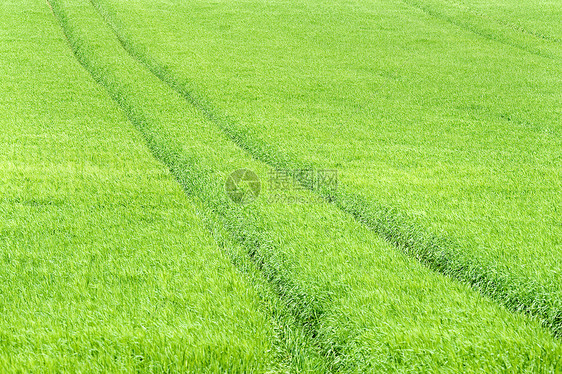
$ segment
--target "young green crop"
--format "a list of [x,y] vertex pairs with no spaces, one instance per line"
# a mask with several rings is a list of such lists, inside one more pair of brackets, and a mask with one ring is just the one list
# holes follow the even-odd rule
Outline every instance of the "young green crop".
[[0,338],[0,373],[121,372],[264,372],[281,368],[276,358],[277,340],[276,328],[250,284],[232,265],[229,258],[207,234],[194,207],[165,167],[154,159],[142,139],[120,110],[77,62],[45,1],[25,1],[0,3],[0,15],[5,25],[0,34],[0,101],[3,115],[0,121]]
[[[512,314],[464,286],[431,271],[400,253],[331,204],[314,198],[312,192],[302,191],[296,194],[310,203],[289,205],[259,199],[249,206],[239,206],[229,200],[224,190],[224,182],[230,171],[244,167],[253,170],[264,179],[270,168],[239,148],[197,107],[169,88],[126,52],[92,6],[76,0],[59,0],[51,2],[78,59],[107,90],[141,132],[154,156],[167,165],[178,182],[196,203],[207,226],[219,244],[225,248],[240,269],[247,271],[271,313],[285,322],[279,329],[290,370],[321,372],[411,371],[453,372],[500,371],[504,370],[555,371],[559,367],[560,345],[549,334],[524,316]],[[301,341],[293,341],[296,335]]]
[[468,283],[510,308],[536,316],[557,335],[562,331],[561,265],[562,145],[560,136],[562,57],[556,9],[539,9],[530,2],[518,2],[508,9],[529,9],[522,31],[511,26],[519,19],[506,17],[498,20],[499,0],[485,6],[493,12],[486,16],[484,7],[463,2],[462,9],[480,9],[458,12],[459,4],[413,1],[316,1],[274,2],[240,1],[152,3],[138,0],[121,1],[95,0],[127,48],[163,80],[201,108],[228,135],[257,158],[279,168],[309,167],[339,169],[342,192],[335,200],[336,204],[429,266]]
[[562,60],[562,28],[559,23],[562,16],[562,8],[559,1],[552,1],[539,3],[531,1],[520,1],[514,2],[503,0],[488,1],[472,0],[467,1],[451,0],[444,1],[424,0],[403,0],[407,3],[425,12],[433,17],[443,20],[466,30],[477,34],[496,42],[506,44],[523,51],[550,59]]

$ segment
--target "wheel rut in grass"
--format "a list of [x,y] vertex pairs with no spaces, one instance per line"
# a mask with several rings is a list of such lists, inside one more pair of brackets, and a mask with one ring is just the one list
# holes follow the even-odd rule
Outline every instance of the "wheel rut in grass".
[[464,12],[470,13],[472,16],[480,18],[489,20],[510,28],[515,31],[526,34],[539,39],[555,42],[561,45],[562,40],[554,36],[536,31],[522,26],[521,25],[512,23],[495,17],[491,17],[482,12],[472,9],[469,7],[459,3],[460,4],[454,4],[455,7]]
[[[146,78],[142,83],[151,88],[149,80],[153,78],[162,88],[159,92],[177,96],[177,100],[185,107],[192,108],[175,91],[171,90],[145,69],[144,65],[126,66],[111,55],[102,55],[106,51],[101,43],[91,42],[87,37],[98,37],[97,31],[91,35],[74,24],[62,1],[47,0],[64,33],[78,61],[91,75],[96,82],[105,88],[111,98],[120,106],[131,123],[138,129],[155,158],[167,167],[172,175],[203,213],[203,219],[210,232],[221,248],[225,249],[234,264],[259,288],[267,287],[267,291],[259,292],[267,304],[272,319],[284,327],[277,344],[284,353],[289,350],[308,351],[317,356],[323,371],[339,371],[344,365],[353,367],[354,357],[349,357],[338,348],[346,343],[321,331],[321,319],[330,305],[330,294],[311,290],[299,281],[295,281],[277,244],[281,240],[261,222],[267,221],[257,210],[234,204],[224,192],[224,181],[211,165],[203,164],[195,152],[189,153],[168,134],[155,116],[162,109],[155,106],[153,113],[143,107],[143,99],[135,95],[140,87],[130,88],[137,84],[132,81],[120,80],[121,76],[109,69],[110,64],[119,64],[119,68],[125,78],[137,79]],[[291,341],[289,335],[302,335],[305,340],[298,344]],[[91,23],[91,13],[79,16]],[[133,76],[138,72],[144,72],[145,76]],[[88,8],[97,15],[89,3]]]
[[[487,30],[477,26],[468,22],[464,22],[457,18],[436,10],[419,1],[413,0],[401,0],[410,7],[417,9],[431,17],[443,21],[479,36],[492,42],[496,42],[536,56],[552,60],[561,60],[558,56],[524,44],[512,39],[497,32]],[[528,35],[544,41],[548,41],[560,43],[558,39],[551,37],[528,31],[524,29],[519,29],[519,31]],[[513,26],[501,23],[504,26],[513,28]],[[472,17],[476,17],[475,13],[471,13]]]
[[[325,190],[310,190],[352,216],[359,222],[385,239],[398,249],[417,259],[431,269],[467,284],[512,311],[526,314],[536,318],[557,337],[562,336],[562,298],[558,289],[549,284],[539,284],[530,278],[511,273],[493,263],[485,263],[470,256],[457,242],[454,238],[437,235],[430,230],[415,224],[410,218],[393,208],[382,205],[357,193],[349,192],[344,185],[336,192]],[[105,9],[95,0],[89,0],[105,21],[128,54],[164,83],[179,94],[189,103],[199,110],[206,118],[220,129],[239,147],[247,152],[255,159],[277,169],[292,170],[314,169],[316,165],[311,165],[301,162],[295,157],[257,139],[250,137],[239,123],[223,113],[203,97],[189,90],[177,80],[173,73],[138,50],[117,24],[114,16]],[[533,51],[515,44],[514,47],[536,55]],[[410,5],[418,7],[413,1],[403,0]],[[304,188],[309,188],[305,180],[300,180]],[[469,26],[457,25],[478,33]],[[446,17],[435,14],[434,17]],[[295,176],[298,181],[300,175]]]

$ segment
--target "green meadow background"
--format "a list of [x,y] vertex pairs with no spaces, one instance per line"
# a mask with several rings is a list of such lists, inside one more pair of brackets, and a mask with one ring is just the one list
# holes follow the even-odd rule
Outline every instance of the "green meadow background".
[[[562,122],[562,5],[561,1],[408,0],[186,1],[174,0],[27,0],[2,2],[0,12],[5,25],[0,32],[0,99],[4,115],[0,122],[0,372],[230,372],[235,373],[494,372],[562,373],[562,210]],[[262,182],[261,195],[249,205],[235,203],[225,192],[225,182],[232,171],[244,168],[254,171]],[[299,188],[292,191],[294,203],[269,199],[268,178],[274,170],[287,171]],[[338,170],[338,189],[308,188],[299,170]]]

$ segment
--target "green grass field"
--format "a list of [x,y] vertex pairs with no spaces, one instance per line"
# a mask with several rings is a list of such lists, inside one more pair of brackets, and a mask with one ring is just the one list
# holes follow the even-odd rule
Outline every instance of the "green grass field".
[[[100,0],[94,2],[130,52],[177,91],[199,104],[230,136],[255,157],[276,167],[300,168],[309,166],[340,170],[342,189],[337,203],[343,210],[361,217],[375,231],[437,269],[469,283],[513,310],[523,310],[538,317],[558,335],[562,327],[562,286],[561,277],[562,233],[561,196],[562,166],[560,128],[562,101],[558,11],[554,8],[552,17],[545,17],[536,32],[504,29],[503,24],[519,22],[517,18],[480,24],[496,14],[491,6],[490,16],[462,15],[452,3],[387,2],[254,2],[177,5],[171,13],[161,4]],[[502,6],[520,12],[524,5]],[[465,3],[457,7],[480,9]],[[130,7],[140,10],[129,15]],[[404,34],[409,27],[417,32]],[[257,18],[256,12],[269,15]]]
[[[505,2],[414,0],[261,1],[29,0],[0,4],[0,13],[7,24],[0,35],[3,116],[0,140],[0,262],[0,372],[96,372],[363,373],[367,372],[434,373],[485,372],[562,373],[562,241],[561,52],[561,2]],[[231,171],[249,168],[261,179],[261,195],[248,205],[231,201],[224,186]],[[337,171],[338,190],[308,186],[303,170]],[[283,171],[294,182],[288,201],[275,199],[269,180]]]

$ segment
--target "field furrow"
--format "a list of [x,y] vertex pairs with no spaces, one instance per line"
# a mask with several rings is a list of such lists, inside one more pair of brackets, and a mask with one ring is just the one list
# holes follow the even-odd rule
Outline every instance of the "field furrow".
[[[288,204],[258,199],[249,205],[239,205],[229,200],[224,190],[224,182],[231,171],[247,167],[263,179],[272,171],[270,167],[238,147],[215,124],[221,120],[206,113],[165,84],[122,48],[122,44],[89,2],[74,0],[50,0],[56,15],[79,61],[108,92],[143,136],[154,157],[166,165],[187,194],[193,199],[211,235],[229,254],[233,262],[252,280],[252,284],[262,297],[262,303],[278,321],[286,321],[281,328],[287,355],[285,363],[294,371],[341,372],[391,371],[402,372],[469,372],[510,370],[514,368],[530,371],[555,371],[560,369],[560,344],[535,321],[509,312],[465,286],[431,271],[393,249],[375,234],[365,229],[350,216],[310,191],[303,190],[293,191],[303,204]],[[276,152],[259,158],[271,162],[280,162]]]
[[511,23],[492,20],[484,14],[475,12],[463,7],[458,4],[451,4],[444,2],[433,3],[414,0],[402,0],[407,4],[420,10],[432,17],[447,22],[491,41],[501,43],[528,53],[545,58],[558,60],[562,60],[560,41],[554,37],[542,34],[518,27]]
[[246,278],[232,264],[229,257],[209,236],[193,202],[189,200],[166,168],[155,160],[138,133],[108,95],[77,62],[60,31],[57,22],[43,0],[0,3],[0,15],[5,25],[0,36],[2,55],[0,62],[0,102],[4,116],[0,120],[0,341],[0,373],[119,372],[255,372],[285,371],[281,362],[286,354],[278,352],[278,327],[263,308],[260,298]]
[[[525,313],[537,318],[557,336],[562,332],[562,302],[558,255],[560,246],[555,232],[535,233],[531,227],[512,241],[524,241],[520,244],[487,239],[486,233],[472,241],[466,239],[462,230],[444,230],[439,225],[412,217],[411,210],[425,212],[431,209],[426,205],[416,209],[411,206],[401,209],[396,208],[396,198],[381,200],[377,190],[389,185],[370,182],[371,175],[355,171],[355,163],[345,160],[370,159],[366,152],[370,149],[383,158],[380,150],[372,146],[369,134],[349,132],[360,138],[341,141],[341,153],[335,157],[325,145],[334,143],[334,138],[316,139],[304,125],[299,137],[290,131],[290,121],[324,121],[318,116],[310,115],[303,110],[303,101],[290,99],[286,101],[287,108],[293,108],[305,114],[283,108],[272,114],[265,113],[259,104],[254,107],[244,99],[247,94],[261,95],[276,100],[284,94],[280,83],[275,88],[279,94],[271,96],[251,86],[251,78],[241,80],[250,86],[237,85],[238,78],[228,72],[218,79],[216,71],[205,72],[213,81],[203,82],[197,77],[190,81],[193,72],[185,69],[181,59],[171,59],[149,52],[149,48],[159,48],[137,35],[129,35],[123,21],[107,9],[115,9],[104,1],[94,0],[93,4],[100,10],[126,50],[169,86],[178,92],[228,135],[235,143],[254,157],[273,168],[294,171],[318,168],[351,168],[358,180],[349,180],[334,194],[330,191],[316,191],[388,241],[433,269],[469,284],[511,310]],[[534,155],[538,152],[544,171],[527,161],[532,174],[527,183],[535,184],[539,176],[552,170],[553,174],[547,177],[552,182],[546,196],[547,200],[539,202],[547,212],[548,227],[557,231],[556,205],[560,195],[555,192],[560,188],[559,171],[556,167],[560,160],[556,152],[561,146],[553,137],[558,131],[557,123],[551,122],[549,129],[538,129],[524,120],[525,116],[514,110],[505,114],[505,107],[468,114],[485,127],[488,122],[495,122],[495,131],[511,131],[501,121],[524,128],[513,135],[513,149],[510,156],[501,155],[502,150],[486,149],[487,144],[480,144],[474,139],[473,146],[499,159],[484,165],[477,155],[467,155],[472,159],[462,166],[469,170],[455,182],[454,200],[463,199],[465,184],[470,183],[470,178],[486,178],[480,175],[488,168],[497,175],[497,183],[512,183],[523,175],[510,171],[510,165],[503,171],[504,157],[527,159],[525,149],[517,150],[519,139],[530,131]],[[459,221],[457,225],[467,227],[482,222],[481,213],[473,207],[487,206],[489,198],[500,206],[509,207],[511,215],[518,212],[517,204],[534,204],[524,195],[519,201],[494,191],[490,198],[475,190],[476,196],[469,196],[463,209],[470,223]],[[526,256],[517,251],[517,247],[536,246],[536,235],[542,235],[541,244],[544,249],[544,264],[534,264],[534,268],[523,266],[514,268],[506,264],[510,259],[503,248],[512,246],[513,257]],[[412,194],[398,177],[409,177],[393,164],[391,170],[397,174],[394,178],[381,171],[374,175],[399,184],[392,187],[393,193]],[[214,85],[232,93],[223,103],[220,98],[221,92],[213,92],[212,100],[193,84],[193,80],[201,85]],[[450,163],[453,169],[456,159],[436,159],[432,145],[430,151],[432,173],[440,173],[444,163]],[[433,199],[424,190],[428,186],[419,182],[414,188],[417,198],[404,201],[410,203]],[[461,123],[457,129],[468,132],[458,140],[453,138],[455,127],[445,128],[454,142],[461,142],[473,132]],[[297,140],[311,149],[326,149],[320,157],[296,145]],[[520,222],[510,222],[512,231],[519,231],[518,226],[528,225],[523,216]],[[371,121],[354,113],[351,119],[336,119],[343,121]],[[412,184],[418,180],[425,181],[428,177],[411,173]],[[501,253],[491,255],[481,252],[491,246]],[[447,196],[446,184],[434,192]],[[239,117],[225,114],[226,109],[240,113]],[[243,116],[256,116],[260,119],[254,123]],[[321,130],[331,133],[329,121]],[[405,147],[399,138],[396,146],[399,150]],[[455,217],[455,212],[444,211],[439,213]],[[379,160],[372,160],[373,167],[381,167]],[[471,236],[478,235],[479,228],[470,230]],[[411,138],[416,142],[428,140],[422,135],[421,139]],[[425,151],[415,149],[412,157]],[[365,147],[364,153],[351,148]],[[303,98],[309,90],[305,87],[302,91]],[[391,132],[390,137],[396,137],[401,133]],[[399,157],[398,164],[408,162]],[[263,132],[270,124],[273,130]],[[559,65],[555,63],[552,69],[559,70]],[[178,50],[185,51],[185,47],[179,45]],[[300,68],[288,64],[285,68]],[[413,171],[421,170],[421,166],[416,166]],[[249,49],[255,41],[248,41]],[[225,56],[224,61],[231,61],[229,56]],[[349,74],[343,68],[341,74]],[[289,87],[299,90],[298,85]],[[266,99],[273,107],[277,105]]]

